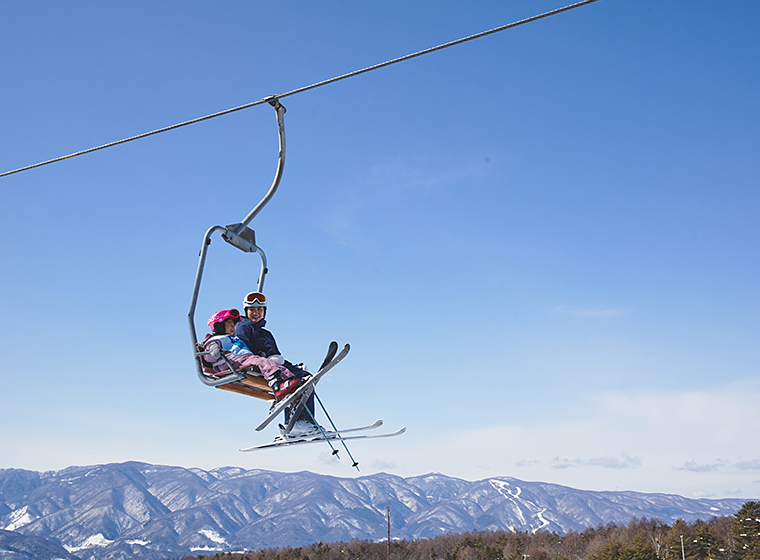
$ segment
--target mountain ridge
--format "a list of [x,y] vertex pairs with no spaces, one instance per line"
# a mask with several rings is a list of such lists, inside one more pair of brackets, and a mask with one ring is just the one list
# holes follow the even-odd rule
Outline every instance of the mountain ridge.
[[0,529],[55,542],[83,560],[106,560],[137,557],[153,560],[202,552],[298,546],[316,542],[384,539],[387,533],[386,514],[390,509],[393,538],[413,540],[454,532],[505,530],[534,532],[540,530],[564,533],[608,523],[626,523],[633,517],[657,518],[665,522],[686,521],[733,514],[744,503],[743,499],[693,499],[671,494],[651,494],[628,491],[585,491],[550,483],[524,481],[504,475],[471,482],[435,472],[406,478],[384,472],[350,479],[302,471],[289,473],[224,466],[208,470],[132,462],[76,467],[42,472],[0,468]]

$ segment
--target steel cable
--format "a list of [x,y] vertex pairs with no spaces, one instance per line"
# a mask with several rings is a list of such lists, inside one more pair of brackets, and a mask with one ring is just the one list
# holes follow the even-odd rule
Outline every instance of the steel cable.
[[271,95],[256,101],[172,125],[66,155],[9,171],[1,173],[0,177],[3,177],[104,149],[200,122],[269,102],[275,99],[280,99],[320,87],[378,69],[444,49],[541,19],[599,1],[600,0],[584,0],[579,2],[485,31],[377,64],[358,70],[286,92],[281,94]]

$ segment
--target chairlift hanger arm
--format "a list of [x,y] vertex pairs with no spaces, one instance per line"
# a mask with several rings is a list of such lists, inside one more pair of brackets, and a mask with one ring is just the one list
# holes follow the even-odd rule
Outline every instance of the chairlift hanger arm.
[[268,101],[275,109],[278,123],[279,151],[278,163],[274,179],[269,190],[262,199],[240,223],[228,225],[222,236],[227,242],[246,252],[254,252],[256,249],[254,232],[247,227],[273,197],[279,186],[284,170],[286,148],[284,122],[285,107],[279,103],[276,97]]

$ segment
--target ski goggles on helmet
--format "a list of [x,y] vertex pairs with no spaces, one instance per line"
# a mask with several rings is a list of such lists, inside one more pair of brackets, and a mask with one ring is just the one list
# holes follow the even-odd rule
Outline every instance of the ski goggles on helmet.
[[228,319],[232,319],[236,322],[240,321],[241,319],[238,309],[230,309],[228,310],[221,310],[215,313],[209,318],[208,323],[209,327],[213,330],[215,324],[222,323]]
[[266,307],[267,303],[266,296],[259,292],[249,292],[245,297],[243,303],[244,307]]

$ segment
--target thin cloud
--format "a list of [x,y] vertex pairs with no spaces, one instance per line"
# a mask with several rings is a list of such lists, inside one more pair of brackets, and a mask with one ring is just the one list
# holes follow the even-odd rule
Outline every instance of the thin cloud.
[[330,452],[324,451],[319,454],[318,459],[320,463],[324,465],[335,466],[341,464],[338,458]]
[[561,458],[557,458],[555,457],[552,462],[550,468],[557,469],[577,468],[579,465],[577,460],[573,461],[567,459]]
[[360,253],[377,250],[381,242],[372,237],[371,221],[378,218],[375,214],[378,208],[387,208],[388,213],[393,210],[389,201],[400,201],[408,202],[440,197],[446,191],[481,179],[489,173],[489,166],[478,159],[451,161],[427,160],[423,158],[398,158],[374,165],[369,170],[363,169],[361,175],[344,179],[345,187],[336,206],[324,216],[322,229],[340,244]]
[[555,457],[550,468],[558,469],[562,469],[582,467],[598,467],[608,469],[624,469],[637,468],[641,466],[641,458],[634,457],[623,454],[618,458],[605,456],[601,457],[596,457],[588,459],[577,459],[571,460],[564,458]]
[[379,459],[376,459],[372,465],[372,468],[377,469],[382,471],[389,470],[394,470],[398,468],[397,464],[392,461],[387,461]]
[[718,459],[710,463],[699,463],[693,460],[686,463],[682,466],[675,469],[694,472],[712,472],[720,470],[724,471],[729,470],[760,470],[760,460],[754,460],[738,461],[734,462]]
[[689,461],[680,467],[676,467],[676,470],[688,471],[693,472],[711,472],[716,471],[725,467],[726,463],[719,460],[712,463],[700,463],[693,461]]
[[630,312],[628,309],[620,308],[580,309],[574,309],[564,306],[558,306],[555,310],[558,312],[577,316],[593,318],[609,318],[626,314]]
[[619,458],[613,458],[607,457],[593,458],[585,463],[589,466],[598,466],[603,468],[620,469],[637,468],[641,466],[641,460],[637,457],[632,457],[624,454]]

